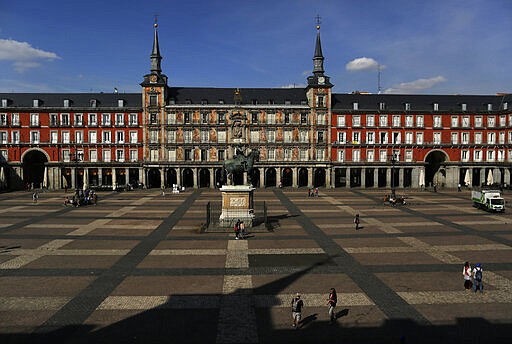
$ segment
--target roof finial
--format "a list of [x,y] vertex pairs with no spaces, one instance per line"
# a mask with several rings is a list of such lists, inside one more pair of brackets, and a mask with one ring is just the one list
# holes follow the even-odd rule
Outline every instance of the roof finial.
[[317,25],[316,28],[318,30],[320,29],[321,19],[321,18],[317,13],[317,16],[315,17]]
[[158,26],[158,14],[155,14],[154,17],[155,17],[154,20],[154,28],[156,29]]

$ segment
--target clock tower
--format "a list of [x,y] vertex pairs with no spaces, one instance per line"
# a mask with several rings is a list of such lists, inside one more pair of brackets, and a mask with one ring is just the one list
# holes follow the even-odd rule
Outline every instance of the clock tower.
[[[143,81],[140,85],[142,86],[142,96],[143,138],[144,146],[143,153],[143,159],[152,165],[156,165],[163,160],[165,160],[165,145],[164,138],[165,109],[168,91],[167,76],[162,73],[161,64],[162,57],[160,53],[158,37],[158,25],[155,19],[154,28],[154,36],[152,52],[150,56],[151,63],[150,68],[150,73],[145,75]],[[160,167],[161,180],[163,181],[163,169]],[[144,176],[147,176],[145,171]]]

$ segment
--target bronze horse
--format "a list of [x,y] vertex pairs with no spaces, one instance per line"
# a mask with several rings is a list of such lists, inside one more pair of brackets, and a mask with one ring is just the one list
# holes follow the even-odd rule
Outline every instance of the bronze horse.
[[254,162],[259,160],[260,153],[259,150],[253,150],[246,156],[242,153],[237,154],[233,159],[229,159],[224,161],[223,166],[227,174],[227,179],[228,185],[233,185],[233,173],[238,172],[248,172],[248,182],[252,184],[252,176],[254,169]]

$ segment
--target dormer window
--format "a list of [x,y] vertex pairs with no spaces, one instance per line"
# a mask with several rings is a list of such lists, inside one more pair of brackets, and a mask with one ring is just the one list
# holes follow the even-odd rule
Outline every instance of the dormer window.
[[63,105],[66,109],[67,108],[70,106],[70,100],[68,99],[64,99],[63,101]]
[[219,104],[225,104],[225,101],[223,99],[219,99]]
[[257,105],[258,104],[258,100],[256,99],[254,99],[251,101],[252,105]]
[[89,103],[91,108],[96,108],[97,106],[97,100],[95,99],[90,99],[90,103]]
[[467,104],[466,103],[462,103],[461,106],[461,110],[463,111],[467,111]]
[[192,103],[191,99],[186,99],[185,104],[189,105],[192,104]]
[[1,106],[3,107],[7,107],[8,105],[8,100],[6,99],[2,99],[1,102]]
[[353,110],[359,110],[359,106],[358,102],[354,102],[353,105]]
[[40,103],[40,100],[38,99],[33,99],[33,107],[35,108],[39,107]]
[[122,99],[118,99],[117,103],[118,101],[118,107],[124,107],[124,100]]
[[201,101],[201,105],[207,105],[208,103],[208,101],[206,99],[202,99]]
[[291,100],[285,100],[285,105],[291,105]]
[[268,103],[267,101],[268,105],[273,105],[274,104],[274,100],[272,99],[268,99]]
[[379,110],[381,110],[381,111],[386,109],[386,104],[384,102],[380,102],[379,105]]
[[487,111],[492,111],[493,109],[493,107],[491,103],[490,103],[488,104],[487,105]]
[[508,110],[508,102],[504,102],[502,106],[503,108],[503,110]]
[[405,111],[410,111],[411,109],[411,104],[409,103],[405,103]]
[[433,110],[435,111],[439,111],[439,104],[438,103],[434,103],[433,106]]

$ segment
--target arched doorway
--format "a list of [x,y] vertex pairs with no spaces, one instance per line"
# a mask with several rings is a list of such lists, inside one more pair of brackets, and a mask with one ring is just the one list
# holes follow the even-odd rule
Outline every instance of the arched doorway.
[[313,186],[316,187],[324,187],[326,178],[325,175],[325,169],[323,168],[316,168],[314,174],[314,182]]
[[351,168],[350,171],[350,187],[361,187],[361,168]]
[[23,177],[25,185],[29,185],[35,188],[41,188],[43,182],[45,170],[45,165],[48,161],[47,156],[42,151],[35,149],[25,152],[23,159]]
[[288,187],[292,186],[293,182],[293,172],[292,168],[286,167],[288,168],[284,168],[283,171],[281,181],[283,187]]
[[253,187],[259,187],[260,185],[260,170],[257,168],[253,168],[252,173],[252,174],[251,178]]
[[276,172],[275,168],[268,168],[265,173],[265,187],[275,187],[276,185]]
[[147,188],[159,188],[161,187],[161,183],[160,170],[157,168],[152,168],[148,170]]
[[222,168],[219,168],[215,169],[215,184],[217,188],[223,187],[221,186],[224,185],[224,169]]
[[199,174],[199,184],[198,182],[200,188],[209,188],[210,186],[210,172],[208,169],[204,168],[202,169],[200,169]]
[[300,168],[298,172],[298,187],[304,187],[309,186],[308,177],[308,172],[307,168]]
[[426,164],[425,169],[425,182],[427,186],[433,185],[442,186],[446,185],[446,169],[442,168],[442,164],[447,160],[447,156],[445,152],[437,150],[439,151],[432,151],[428,153],[425,159]]
[[194,187],[194,183],[193,172],[190,168],[185,168],[182,173],[183,173],[182,178],[182,186],[190,188],[192,188]]
[[347,180],[346,175],[346,171],[348,171],[344,168],[338,168],[336,169],[335,170],[335,187],[346,187]]
[[175,169],[173,168],[169,168],[167,171],[167,187],[171,187],[176,184],[177,184],[177,173]]

